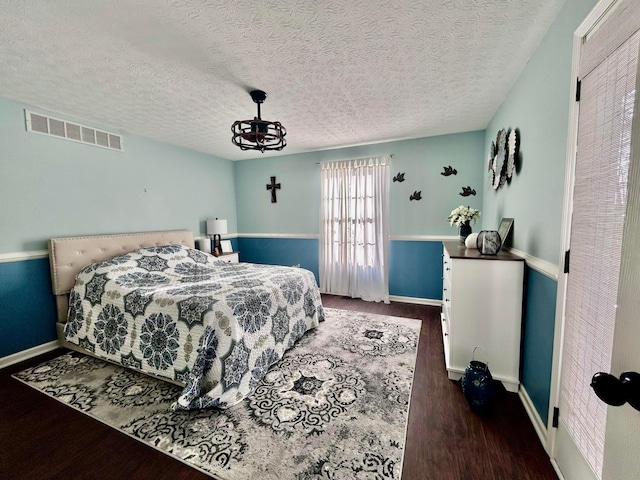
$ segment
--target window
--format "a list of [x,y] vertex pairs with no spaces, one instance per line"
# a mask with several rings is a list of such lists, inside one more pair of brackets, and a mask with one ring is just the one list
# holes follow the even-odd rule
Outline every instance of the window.
[[389,207],[389,162],[387,157],[377,157],[341,162],[322,163],[321,173],[320,280],[322,292],[362,298],[371,301],[388,301],[388,259],[389,231],[388,227]]

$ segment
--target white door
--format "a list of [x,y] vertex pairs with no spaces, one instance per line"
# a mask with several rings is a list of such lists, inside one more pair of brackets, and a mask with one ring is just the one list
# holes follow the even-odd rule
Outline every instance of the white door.
[[[634,110],[637,114],[638,53],[640,45],[640,11],[637,0],[620,0],[585,34],[579,60],[580,96],[572,200],[569,205],[571,223],[569,235],[570,272],[559,284],[561,310],[564,314],[555,378],[559,379],[553,406],[559,408],[557,427],[552,433],[551,455],[566,480],[611,479],[640,479],[640,436],[637,427],[640,414],[627,405],[618,408],[608,407],[597,398],[590,386],[591,377],[598,371],[610,372],[617,376],[624,370],[640,371],[640,350],[634,343],[640,341],[639,321],[633,318],[634,312],[640,314],[637,289],[640,244],[637,235],[640,225],[637,213],[640,179],[632,153],[640,151],[639,121],[634,121]],[[600,3],[594,10],[604,11]],[[630,461],[626,455],[633,451]]]
[[[636,120],[633,127],[632,162],[629,175],[629,195],[622,253],[622,265],[620,279],[611,371],[616,376],[625,371],[640,372],[640,299],[639,291],[640,275],[640,94],[636,95]],[[640,479],[640,413],[627,404],[621,407],[608,407],[607,419],[603,479],[607,480],[622,479]],[[636,84],[636,93],[640,88],[640,77]]]

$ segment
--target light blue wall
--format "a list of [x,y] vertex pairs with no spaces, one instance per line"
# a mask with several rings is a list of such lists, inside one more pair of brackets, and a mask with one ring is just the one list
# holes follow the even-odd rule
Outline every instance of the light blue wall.
[[[118,152],[25,131],[24,108],[120,133],[112,129],[61,114],[27,106],[0,97],[0,254],[10,254],[11,258],[36,250],[46,250],[49,237],[177,229],[191,229],[196,235],[206,233],[205,220],[212,217],[227,218],[230,233],[237,229],[233,162],[194,151],[123,133],[124,152]],[[55,339],[55,314],[47,258],[0,263],[0,358]]]
[[58,236],[177,229],[190,229],[197,234],[205,232],[204,222],[211,217],[227,218],[230,233],[236,231],[235,193],[232,162],[194,151],[127,134],[123,135],[124,152],[119,152],[29,132],[25,128],[24,107],[62,118],[67,116],[20,104],[0,97],[0,214],[2,233],[0,237],[0,253],[17,252],[45,249],[47,238]]
[[[317,162],[352,159],[389,154],[395,154],[391,161],[392,176],[405,171],[405,182],[391,182],[390,214],[391,218],[391,235],[456,235],[456,229],[449,226],[447,218],[451,210],[461,204],[481,208],[483,191],[481,181],[483,169],[484,131],[457,134],[299,154],[240,161],[235,162],[236,194],[239,233],[317,234],[319,230],[320,168]],[[277,204],[270,203],[270,192],[265,189],[273,175],[282,188],[277,191]],[[463,197],[459,195],[463,186],[470,186],[476,190],[477,196]],[[450,165],[458,170],[456,176],[442,177],[443,167]],[[422,192],[422,201],[410,201],[409,196],[416,190]]]
[[[264,234],[304,234],[314,236],[319,233],[320,176],[319,162],[360,158],[391,154],[392,177],[401,172],[405,173],[405,182],[391,182],[390,211],[392,236],[438,236],[457,235],[457,229],[448,225],[447,217],[452,209],[462,204],[480,208],[482,201],[481,179],[483,166],[482,157],[484,132],[470,132],[458,134],[299,154],[235,162],[236,194],[239,233]],[[393,240],[390,246],[390,264],[389,287],[390,295],[437,300],[441,298],[442,288],[441,242],[437,241],[413,241]],[[238,239],[241,261],[289,265],[298,264],[313,271],[318,279],[318,239],[274,238],[242,238]],[[265,188],[273,175],[282,188],[277,191],[277,203],[270,203],[271,193]],[[476,196],[463,197],[459,195],[463,186],[470,186],[478,192]],[[457,170],[457,174],[446,177],[440,174],[445,166],[451,166]],[[412,201],[408,198],[415,190],[422,191],[422,201]]]
[[[597,0],[567,0],[557,19],[528,63],[520,77],[494,116],[487,128],[484,146],[484,159],[488,156],[489,146],[501,128],[519,128],[521,136],[521,169],[515,174],[511,183],[496,191],[485,188],[483,203],[483,225],[497,225],[502,217],[514,217],[514,247],[531,255],[555,264],[559,264],[563,200],[570,99],[571,76],[573,33],[595,4]],[[484,171],[484,185],[488,185],[488,172]]]
[[[570,99],[571,76],[573,33],[595,4],[597,0],[567,0],[557,19],[495,115],[487,128],[484,149],[486,160],[491,142],[501,128],[519,128],[521,136],[521,166],[511,183],[496,191],[486,189],[483,198],[483,226],[496,225],[502,217],[514,217],[514,231],[513,246],[519,250],[557,265],[560,258],[562,210],[563,206]],[[543,421],[547,421],[553,351],[557,282],[529,268],[525,291],[522,361],[522,383]],[[489,184],[486,171],[484,185]]]

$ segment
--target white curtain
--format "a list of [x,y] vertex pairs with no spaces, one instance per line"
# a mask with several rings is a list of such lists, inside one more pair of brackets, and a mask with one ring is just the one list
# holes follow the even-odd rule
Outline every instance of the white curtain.
[[319,270],[321,292],[361,298],[368,301],[382,301],[389,304],[388,281],[389,219],[389,157],[377,157],[346,161],[321,163],[320,261]]

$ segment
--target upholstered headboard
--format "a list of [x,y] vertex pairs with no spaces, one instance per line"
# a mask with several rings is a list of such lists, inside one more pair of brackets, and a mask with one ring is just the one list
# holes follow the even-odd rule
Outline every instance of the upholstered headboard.
[[193,232],[186,230],[177,230],[173,231],[165,231],[74,237],[49,239],[49,255],[53,290],[56,300],[58,322],[67,322],[68,295],[75,283],[76,276],[82,268],[90,264],[106,260],[116,256],[131,252],[143,247],[178,244],[194,248]]

